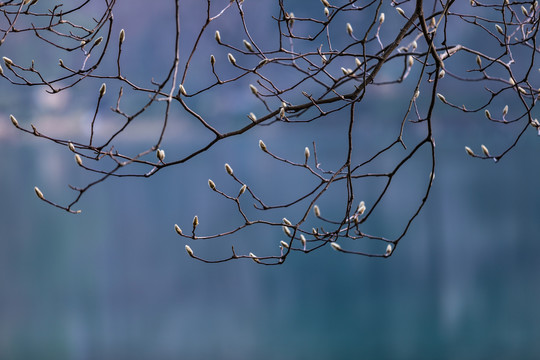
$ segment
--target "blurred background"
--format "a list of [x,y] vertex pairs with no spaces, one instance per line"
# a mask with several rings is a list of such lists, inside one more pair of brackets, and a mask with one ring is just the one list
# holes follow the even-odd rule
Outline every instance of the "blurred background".
[[[64,204],[73,198],[66,184],[85,185],[92,177],[77,167],[69,150],[17,131],[9,122],[9,114],[16,114],[21,124],[75,137],[86,131],[96,98],[82,86],[51,98],[38,88],[12,87],[2,80],[0,106],[0,167],[0,359],[352,359],[537,359],[540,355],[540,281],[540,223],[539,219],[540,139],[531,127],[516,148],[499,163],[467,157],[463,148],[470,145],[478,153],[483,142],[494,154],[511,144],[518,131],[514,128],[490,128],[482,114],[465,117],[441,107],[435,126],[437,158],[436,178],[427,205],[391,258],[375,259],[339,254],[328,247],[308,255],[293,253],[282,266],[265,267],[246,260],[209,266],[189,258],[184,250],[185,240],[174,234],[173,224],[189,229],[194,214],[199,214],[202,230],[228,226],[239,219],[206,185],[210,176],[220,188],[236,189],[222,168],[227,161],[236,173],[264,194],[279,193],[283,171],[256,147],[260,137],[277,153],[301,159],[304,147],[316,140],[325,167],[342,158],[343,120],[297,128],[280,126],[264,128],[228,142],[183,167],[169,169],[149,179],[113,179],[96,187],[78,204],[83,214],[71,215],[41,202],[32,191],[36,185],[49,197]],[[147,2],[135,1],[117,6],[113,33],[126,28],[127,72],[147,83],[163,57],[148,65],[144,53],[169,50],[164,18],[173,5],[160,1],[147,8]],[[361,137],[367,146],[375,146],[387,134],[388,122],[403,116],[401,102],[412,84],[403,88],[375,90],[374,100],[360,109],[361,118],[373,119]],[[392,233],[404,226],[396,217],[415,191],[422,196],[416,175],[425,180],[430,172],[423,161],[413,162],[385,205],[388,213],[379,216],[373,230]],[[277,252],[282,229],[260,233],[248,232],[232,242],[245,251]],[[230,100],[247,93],[243,89],[221,98],[210,98],[195,106],[211,108],[226,118],[245,116],[246,108],[232,106]],[[180,156],[198,138],[197,128],[179,126],[177,135],[167,139],[167,157]],[[213,259],[228,255],[231,239],[189,243],[197,254]],[[151,117],[120,145],[137,151],[153,129]],[[0,49],[0,55],[22,60],[33,50],[8,40]],[[184,18],[186,37],[199,26],[197,13]],[[54,67],[58,57],[48,46],[35,50]],[[224,36],[232,36],[235,24],[224,21],[218,24]],[[340,206],[329,201],[320,209],[331,217]],[[450,79],[444,84],[449,94],[462,92]],[[302,187],[302,181],[295,177],[288,179],[293,187]],[[166,40],[157,42],[149,27]],[[404,154],[392,153],[389,164]],[[395,17],[388,5],[387,20]],[[371,195],[366,184],[365,198]]]

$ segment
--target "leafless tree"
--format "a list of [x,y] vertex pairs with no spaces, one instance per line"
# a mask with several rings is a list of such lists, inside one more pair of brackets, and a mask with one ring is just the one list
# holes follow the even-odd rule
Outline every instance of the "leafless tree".
[[[175,12],[163,16],[174,25],[174,50],[164,79],[157,81],[152,74],[145,80],[134,79],[126,74],[124,48],[131,39],[125,30],[114,30],[117,0],[102,0],[99,7],[87,0],[77,4],[38,0],[10,1],[2,2],[1,42],[16,41],[22,35],[45,44],[60,58],[56,71],[36,60],[3,57],[2,80],[13,85],[40,86],[53,95],[84,83],[99,80],[94,92],[95,108],[85,139],[74,141],[43,132],[34,126],[24,126],[12,114],[11,121],[20,131],[68,148],[74,153],[76,164],[99,177],[82,187],[69,186],[75,193],[73,201],[65,205],[54,202],[36,187],[35,192],[41,200],[72,213],[79,213],[75,206],[94,186],[113,177],[150,177],[161,171],[195,161],[218,144],[265,125],[321,123],[334,115],[347,119],[346,133],[347,149],[340,160],[330,164],[320,163],[315,141],[306,147],[303,154],[283,154],[272,144],[259,141],[260,154],[310,175],[313,185],[282,203],[274,204],[271,198],[264,198],[227,163],[224,169],[239,188],[233,192],[224,191],[213,180],[208,180],[209,189],[232,203],[241,220],[225,232],[202,234],[198,232],[199,218],[195,215],[188,229],[174,225],[175,233],[188,240],[228,239],[255,225],[280,230],[279,253],[265,255],[230,253],[216,260],[195,254],[188,244],[185,249],[191,257],[209,263],[245,258],[267,265],[282,264],[292,251],[308,253],[329,245],[339,252],[376,257],[390,257],[426,204],[434,181],[437,155],[432,125],[438,110],[450,110],[490,126],[504,126],[509,136],[508,146],[493,154],[482,144],[478,153],[466,146],[465,151],[474,158],[498,161],[514,148],[527,130],[540,131],[540,124],[532,115],[539,95],[536,63],[539,10],[537,1],[488,0],[484,1],[424,0],[387,1],[383,0],[321,0],[292,13],[293,0],[207,0],[187,1],[173,0]],[[425,174],[422,192],[399,233],[391,238],[367,232],[365,226],[389,194],[389,189],[406,164],[418,158],[424,162]],[[399,87],[408,101],[399,110],[402,115],[387,123],[394,139],[359,155],[354,148],[361,110],[370,91]],[[221,125],[218,118],[196,107],[197,101],[218,96],[240,83],[261,105],[229,129]],[[165,156],[164,138],[172,124],[187,118],[204,126],[209,141],[179,157]],[[123,153],[117,139],[150,111],[160,112],[159,136],[152,140],[152,145],[135,154]],[[333,188],[345,189],[340,214],[331,218],[317,204]],[[357,185],[371,178],[382,181],[383,185],[372,203],[364,202]],[[107,111],[123,122],[103,139],[96,137],[97,124]],[[181,31],[184,22],[195,10],[206,13],[196,32]],[[475,99],[463,98],[457,90],[443,91],[445,81],[453,82],[452,90],[475,86],[479,95]],[[273,23],[272,31],[260,34],[249,20],[264,17]],[[376,162],[390,152],[400,154],[400,160],[387,170]],[[125,110],[126,96],[146,96],[136,109]],[[224,37],[217,28],[226,21],[236,27]],[[105,97],[115,98],[110,111],[101,108]],[[294,222],[283,217],[283,211],[296,208]],[[406,136],[407,129],[414,129],[415,136]],[[111,95],[110,88],[120,89]]]

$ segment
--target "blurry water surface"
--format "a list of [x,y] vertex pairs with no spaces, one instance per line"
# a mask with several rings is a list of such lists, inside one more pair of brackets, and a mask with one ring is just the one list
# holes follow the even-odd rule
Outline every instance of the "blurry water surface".
[[[276,153],[302,159],[303,148],[315,140],[325,166],[342,157],[343,120],[304,127],[274,126],[225,143],[187,166],[168,170],[150,179],[114,180],[96,187],[79,204],[83,214],[73,216],[37,200],[32,187],[39,186],[47,196],[63,204],[72,198],[66,184],[83,185],[90,178],[75,165],[71,152],[15,131],[9,124],[8,114],[18,111],[29,115],[19,121],[26,126],[31,122],[60,132],[82,129],[92,105],[67,112],[69,102],[52,104],[33,91],[28,93],[36,107],[28,109],[4,82],[1,91],[14,99],[15,109],[2,102],[0,133],[0,326],[0,359],[507,359],[534,359],[540,357],[540,297],[539,218],[540,140],[531,130],[513,152],[498,163],[468,158],[462,148],[467,145],[478,149],[482,142],[495,152],[511,143],[514,132],[499,130],[486,133],[481,119],[462,119],[447,111],[435,124],[438,159],[434,187],[427,205],[391,259],[373,259],[338,254],[329,247],[308,255],[293,253],[284,265],[276,267],[259,266],[248,260],[215,265],[202,264],[188,257],[183,247],[187,243],[173,232],[175,222],[187,230],[195,213],[200,215],[201,231],[231,226],[239,218],[207,188],[207,178],[212,178],[220,188],[237,189],[223,171],[223,163],[229,162],[237,174],[263,193],[281,194],[283,174],[256,146],[261,137]],[[418,179],[427,179],[429,171],[421,160],[410,165],[373,229],[393,234],[401,224],[396,218],[418,193]],[[247,233],[242,238],[189,243],[197,253],[214,259],[228,254],[231,243],[247,251],[276,252],[283,234],[279,230]],[[374,122],[359,135],[358,150],[384,141],[391,118],[401,116],[399,106],[389,107],[397,93],[374,93],[383,102],[367,102],[359,113],[359,119]],[[198,134],[195,128],[182,128],[177,138],[167,139],[167,157],[179,156]],[[197,105],[238,115],[230,105],[232,97]],[[147,132],[142,127],[134,141],[122,144],[133,151]],[[327,201],[322,211],[331,217],[341,204]],[[288,184],[295,189],[305,186],[300,177],[291,177]],[[394,153],[388,160],[390,164],[404,154]],[[366,184],[364,195],[369,200],[371,185]]]

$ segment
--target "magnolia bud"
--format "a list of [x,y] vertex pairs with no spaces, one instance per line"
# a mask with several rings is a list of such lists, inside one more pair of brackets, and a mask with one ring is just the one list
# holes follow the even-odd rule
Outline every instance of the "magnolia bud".
[[61,67],[65,67],[65,66],[62,59],[59,59],[59,66]]
[[364,201],[361,201],[358,207],[357,212],[360,216],[361,215],[365,212],[366,208],[365,203]]
[[0,64],[0,76],[3,75],[4,72],[2,67]]
[[503,113],[502,111],[503,116],[506,116],[508,112],[509,108],[507,104],[503,109]]
[[252,260],[257,263],[260,263],[259,259],[257,257],[254,253],[250,252],[249,255]]
[[302,233],[300,236],[300,240],[305,251],[306,246],[306,242],[307,242],[305,237]]
[[103,39],[102,35],[101,37],[97,38],[94,43],[94,46],[98,46],[102,41]]
[[411,43],[411,48],[412,46],[413,51],[417,49],[418,45],[416,41],[417,40],[413,40]]
[[175,230],[178,235],[183,235],[181,228],[176,224],[175,223],[174,228]]
[[353,33],[353,29],[351,24],[349,23],[346,24],[346,29],[349,36],[352,36]]
[[319,205],[314,205],[313,210],[316,217],[320,217],[321,215],[320,210],[318,206]]
[[189,245],[185,245],[185,248],[186,252],[190,255],[188,256],[194,257],[194,253],[190,246]]
[[335,242],[333,242],[330,244],[334,250],[338,251],[342,251],[342,250],[341,246],[337,243]]
[[489,151],[486,146],[482,144],[481,147],[482,150],[484,154],[485,155],[489,157],[490,157]]
[[289,247],[289,245],[284,241],[280,241],[281,246],[288,249]]
[[326,6],[324,9],[324,13],[326,17],[327,16],[328,18],[329,14],[329,10]]
[[259,94],[258,93],[258,89],[252,84],[249,85],[251,92],[255,95]]
[[187,94],[187,93],[184,86],[182,85],[184,84],[180,84],[179,86],[179,90],[182,95],[186,96]]
[[228,53],[228,59],[230,63],[234,65],[236,64],[236,60],[234,56],[230,53]]
[[404,10],[399,7],[394,8],[396,9],[396,10],[401,16],[406,17]]
[[242,195],[246,190],[247,186],[245,183],[240,189],[238,196],[238,197]]
[[256,122],[257,120],[257,119],[256,115],[252,112],[251,111],[248,115],[248,117],[251,121]]
[[287,218],[283,218],[282,220],[285,225],[292,226],[292,224]]
[[13,65],[13,61],[9,58],[7,57],[3,57],[3,60],[6,66],[9,67],[12,65]]
[[286,226],[282,226],[283,232],[284,232],[286,236],[290,237],[292,235],[290,229]]
[[285,116],[285,108],[283,107],[281,107],[279,113],[280,119],[283,119]]
[[44,200],[44,196],[40,189],[38,187],[34,187],[34,190],[36,194],[40,199]]
[[212,66],[215,65],[216,60],[214,55],[212,54],[210,57],[210,61]]
[[193,219],[192,223],[194,230],[199,224],[199,220],[197,215],[195,215]]
[[362,64],[361,60],[359,58],[355,58],[355,63],[357,67],[360,67]]
[[504,35],[504,32],[502,28],[497,24],[495,24],[495,27],[498,32],[503,35]]
[[482,60],[480,56],[478,55],[477,54],[476,61],[477,64],[481,69],[482,65]]
[[229,164],[227,162],[225,165],[225,169],[226,171],[229,175],[233,175],[233,170]]
[[437,96],[443,103],[447,103],[447,100],[446,99],[442,94],[438,93],[437,92]]
[[310,156],[310,151],[308,147],[305,147],[304,153],[305,157],[305,158],[306,164]]
[[75,154],[75,158],[76,162],[79,166],[82,166],[83,164],[81,157],[80,158],[79,154]]
[[76,151],[74,146],[73,143],[69,142],[68,145],[69,150],[73,152],[74,152]]
[[527,17],[529,16],[528,12],[524,6],[522,4],[521,9],[521,10],[524,16],[525,15]]
[[251,43],[244,39],[243,42],[244,47],[248,50],[248,51],[253,52],[253,48]]
[[432,17],[431,19],[430,26],[433,28],[437,27],[436,26],[436,22],[435,17]]
[[438,75],[439,80],[440,79],[444,77],[445,75],[445,70],[444,69],[440,70],[440,71]]
[[409,55],[407,58],[407,65],[410,67],[412,67],[414,63],[414,59],[413,57]]
[[392,253],[393,249],[391,244],[388,244],[386,249],[385,256],[389,256]]
[[122,28],[119,34],[119,43],[122,44],[124,42],[125,38],[125,30],[123,29]]
[[210,179],[208,180],[208,184],[210,188],[210,189],[216,191],[216,186],[214,182]]
[[220,45],[221,43],[221,38],[219,30],[216,30],[215,35],[215,39]]
[[10,115],[10,119],[13,125],[18,128],[19,126],[19,124],[16,118],[12,115]]
[[265,144],[262,140],[259,140],[259,146],[262,151],[267,152],[267,148]]
[[330,7],[330,5],[328,1],[326,0],[321,0],[322,4],[326,7]]
[[161,149],[158,149],[156,153],[157,158],[158,158],[162,163],[165,157],[165,151]]
[[385,19],[385,14],[383,13],[381,13],[379,18],[379,22],[380,24],[384,23]]
[[467,146],[465,146],[465,151],[466,151],[468,155],[473,156],[474,156],[474,151],[473,153],[472,149]]
[[491,120],[491,115],[489,110],[487,109],[486,108],[485,113],[486,118]]
[[289,27],[292,27],[294,24],[294,14],[295,13],[291,12],[285,17],[288,18],[288,23]]
[[100,88],[99,91],[99,93],[100,97],[104,96],[106,92],[106,85],[107,84],[103,83]]
[[420,91],[418,90],[416,90],[413,96],[413,100],[415,100],[419,97]]

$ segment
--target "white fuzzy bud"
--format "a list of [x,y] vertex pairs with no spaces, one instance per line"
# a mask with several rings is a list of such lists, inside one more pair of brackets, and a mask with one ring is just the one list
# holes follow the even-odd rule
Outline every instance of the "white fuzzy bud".
[[287,248],[288,250],[289,246],[288,243],[287,243],[284,241],[280,241],[280,244],[283,248]]
[[528,17],[529,15],[527,10],[522,4],[521,9],[521,10],[524,16]]
[[125,38],[125,30],[123,29],[122,28],[119,34],[119,43],[122,44],[124,42]]
[[310,151],[308,147],[305,147],[304,153],[305,157],[305,162],[307,163],[308,160],[310,156]]
[[102,42],[103,38],[101,35],[100,37],[95,40],[94,45],[95,46],[97,46]]
[[385,256],[387,256],[391,255],[391,254],[393,250],[393,248],[391,244],[388,244],[386,249]]
[[249,255],[252,260],[257,263],[260,263],[259,259],[257,257],[254,253],[250,252]]
[[306,247],[307,242],[305,237],[302,233],[300,236],[300,240],[305,251]]
[[420,93],[420,91],[418,90],[416,90],[413,97],[413,100],[415,100],[419,97]]
[[333,249],[337,251],[342,251],[342,250],[341,246],[337,243],[335,242],[333,242],[330,244]]
[[330,5],[328,1],[326,0],[321,0],[321,3],[326,7],[330,7]]
[[445,76],[445,70],[443,69],[441,70],[440,71],[438,75],[438,78],[441,79]]
[[163,161],[165,158],[165,151],[161,149],[158,149],[156,153],[156,155],[159,161],[163,162]]
[[359,215],[363,215],[363,213],[364,213],[366,209],[365,202],[363,201],[361,201],[358,207],[357,212]]
[[503,35],[504,35],[504,32],[500,25],[496,24],[495,23],[495,27],[498,32]]
[[44,196],[40,189],[38,187],[34,187],[34,190],[36,194],[40,199],[44,200]]
[[105,95],[106,91],[106,85],[107,84],[103,83],[100,88],[99,91],[99,96],[101,97]]
[[507,115],[509,109],[508,105],[504,105],[506,106],[504,107],[502,113],[503,117]]
[[210,189],[216,191],[216,186],[214,182],[210,179],[208,180],[208,184],[210,188]]
[[482,65],[482,60],[480,56],[478,55],[477,54],[476,61],[477,64],[481,69]]
[[327,18],[329,15],[329,10],[326,6],[324,9],[324,13]]
[[438,99],[444,103],[448,103],[447,102],[446,98],[442,95],[443,94],[437,93],[437,97],[440,98]]
[[3,60],[5,64],[8,68],[12,65],[13,65],[13,61],[9,58],[7,57],[3,57]]
[[247,185],[245,183],[240,189],[238,196],[238,197],[242,195],[246,190],[247,189]]
[[349,36],[352,36],[353,33],[353,29],[351,24],[349,23],[346,24],[346,29]]
[[4,72],[2,67],[0,64],[0,76],[4,74]]
[[290,237],[292,235],[290,229],[286,226],[282,226],[282,229],[286,236]]
[[210,61],[212,66],[215,65],[216,61],[215,56],[212,54],[210,57]]
[[180,84],[179,86],[179,90],[182,95],[186,96],[187,94],[187,92],[184,86],[182,85],[184,84]]
[[259,146],[262,151],[267,152],[267,148],[265,144],[262,140],[259,140]]
[[490,157],[490,154],[488,148],[484,145],[482,143],[481,148],[485,156]]
[[248,51],[253,52],[253,48],[251,43],[248,41],[244,39],[243,42],[244,47],[248,50]]
[[183,233],[180,227],[176,224],[175,223],[174,228],[175,230],[178,235],[183,235]]
[[258,89],[252,84],[249,85],[251,92],[255,95],[259,94],[258,93]]
[[413,40],[411,43],[411,47],[413,51],[417,49],[418,45],[416,41],[417,40]]
[[414,59],[410,54],[407,58],[407,63],[408,67],[412,67],[414,63]]
[[381,13],[379,17],[379,22],[380,24],[384,23],[385,19],[385,14],[383,13]]
[[292,224],[288,219],[284,217],[282,220],[285,225],[292,226]]
[[228,53],[228,59],[230,63],[234,65],[236,64],[236,60],[234,56],[230,53]]
[[467,146],[465,146],[465,150],[468,155],[473,156],[474,156],[474,153],[472,149]]
[[197,215],[195,215],[193,219],[192,223],[194,230],[199,224],[199,220]]
[[68,145],[69,150],[73,152],[77,151],[76,150],[73,144],[74,143],[69,142]]
[[320,207],[319,209],[318,205],[314,205],[313,210],[316,217],[320,217],[321,216]]
[[10,119],[13,125],[18,128],[19,126],[19,124],[16,118],[12,115],[10,115]]
[[226,171],[229,175],[233,175],[233,170],[229,164],[227,162],[225,165],[225,169]]
[[215,35],[215,39],[220,45],[221,43],[221,38],[219,30],[216,30]]
[[485,113],[486,118],[491,120],[492,118],[489,110],[487,109],[486,108]]
[[394,8],[396,9],[396,10],[401,16],[406,17],[404,10],[399,7]]
[[355,58],[355,63],[357,67],[360,67],[362,64],[361,60],[359,58]]
[[82,166],[83,164],[81,157],[80,158],[79,154],[75,154],[75,158],[76,162],[79,166]]
[[257,119],[256,115],[252,112],[251,111],[248,115],[248,117],[251,121],[256,122],[257,120]]
[[189,245],[185,245],[185,249],[189,256],[194,257],[194,253],[190,246]]

